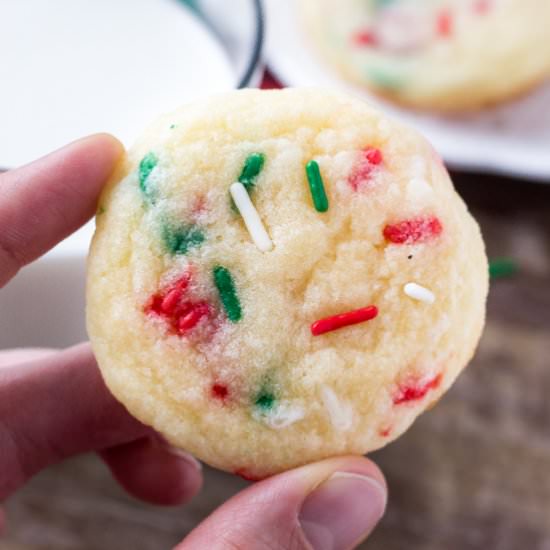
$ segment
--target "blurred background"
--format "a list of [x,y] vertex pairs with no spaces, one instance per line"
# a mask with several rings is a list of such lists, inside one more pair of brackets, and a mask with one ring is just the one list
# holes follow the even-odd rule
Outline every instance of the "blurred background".
[[[193,98],[237,87],[329,86],[363,96],[426,134],[448,165],[457,189],[481,225],[492,266],[487,327],[474,361],[443,400],[396,443],[372,455],[389,478],[390,496],[387,516],[364,548],[376,550],[550,549],[550,255],[550,84],[544,81],[516,99],[465,113],[441,114],[434,111],[403,108],[338,73],[316,50],[300,17],[297,0],[48,0],[0,0],[0,58],[3,74],[0,90],[0,168],[11,169],[87,133],[111,131],[128,145],[154,116]],[[206,468],[204,492],[184,509],[165,509],[144,505],[124,495],[96,456],[82,456],[46,470],[6,503],[9,530],[0,543],[0,550],[169,549],[217,506],[248,483],[239,478]],[[90,224],[24,270],[0,292],[0,348],[35,345],[66,346],[85,339],[84,314],[85,256],[94,225]]]

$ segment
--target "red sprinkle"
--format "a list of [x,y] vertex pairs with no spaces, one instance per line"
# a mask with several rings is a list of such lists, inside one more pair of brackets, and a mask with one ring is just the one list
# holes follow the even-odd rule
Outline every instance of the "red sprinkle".
[[211,388],[211,393],[214,398],[224,401],[228,397],[229,393],[228,387],[224,385],[219,383],[214,383]]
[[352,36],[352,41],[355,45],[360,46],[377,46],[378,42],[376,35],[372,31],[368,30],[364,30],[356,32]]
[[188,271],[181,277],[162,292],[153,295],[144,309],[146,313],[160,316],[168,323],[173,331],[182,335],[196,326],[204,316],[208,316],[212,313],[210,305],[206,302],[194,302],[184,299],[191,279],[191,272]]
[[378,308],[373,305],[367,307],[344,313],[316,321],[310,326],[312,335],[316,336],[348,326],[360,323],[374,319],[378,314]]
[[492,6],[492,0],[477,0],[474,5],[474,11],[479,14],[483,15],[489,12]]
[[383,230],[383,234],[386,239],[392,243],[397,244],[410,244],[427,242],[439,236],[443,229],[442,225],[437,217],[430,217],[426,218],[419,218],[403,221],[393,224],[386,225]]
[[387,427],[385,428],[381,428],[379,431],[379,435],[382,437],[388,437],[390,434],[392,429],[391,427]]
[[196,326],[202,318],[210,313],[210,306],[204,302],[193,304],[182,313],[178,321],[178,331],[182,334]]
[[382,152],[378,149],[373,147],[368,147],[362,150],[363,158],[354,167],[348,178],[348,181],[352,188],[356,191],[364,184],[368,182],[375,167],[381,164],[383,160]]
[[244,480],[256,482],[254,481],[260,481],[266,477],[256,475],[248,472],[248,470],[244,468],[242,468],[237,470],[234,473],[244,479]]
[[176,308],[183,294],[183,290],[179,288],[174,288],[168,292],[162,300],[160,307],[162,313],[171,314]]
[[146,305],[144,309],[147,314],[151,314],[162,315],[162,308],[163,296],[156,294],[151,297]]
[[453,25],[454,21],[450,10],[443,10],[438,16],[436,22],[437,33],[443,37],[450,37],[453,32]]
[[191,279],[191,272],[187,272],[162,293],[158,293],[152,296],[145,308],[146,312],[155,314],[165,316],[173,312],[182,296],[186,290]]
[[363,150],[365,157],[369,162],[370,164],[374,165],[378,165],[382,163],[383,157],[381,150],[377,148],[372,147],[368,147]]
[[433,378],[425,382],[421,383],[416,379],[410,379],[406,382],[399,385],[397,392],[393,395],[393,404],[398,405],[412,401],[416,401],[422,399],[430,390],[435,389],[439,386],[442,380],[442,374],[440,373]]

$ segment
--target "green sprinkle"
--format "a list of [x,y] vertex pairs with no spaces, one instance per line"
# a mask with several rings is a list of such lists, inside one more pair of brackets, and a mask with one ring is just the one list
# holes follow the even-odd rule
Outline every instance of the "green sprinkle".
[[384,69],[377,67],[370,67],[367,71],[367,77],[373,84],[381,89],[391,91],[400,89],[403,85],[403,78]]
[[495,279],[509,277],[515,275],[519,271],[519,267],[512,259],[506,258],[497,258],[499,259],[492,260],[489,265],[489,274],[491,279]]
[[158,158],[153,152],[149,152],[141,161],[139,167],[139,184],[141,190],[145,196],[151,199],[154,193],[154,191],[151,186],[149,180],[151,173],[158,164]]
[[252,153],[246,159],[241,173],[238,179],[239,182],[242,183],[249,193],[255,185],[258,176],[262,170],[265,162],[265,155],[261,153]]
[[176,128],[176,124],[171,124],[169,128],[171,129],[175,129]]
[[[248,193],[251,194],[255,186],[257,178],[263,168],[265,161],[265,155],[261,153],[251,153],[246,159],[239,177],[238,181],[243,184]],[[234,212],[238,214],[238,210],[232,198],[231,199],[231,207]]]
[[221,266],[216,266],[213,271],[214,281],[220,295],[220,298],[230,321],[234,323],[240,321],[242,317],[241,305],[237,294],[233,278],[229,270]]
[[166,224],[162,229],[162,239],[166,248],[172,255],[187,254],[190,248],[200,246],[205,240],[205,235],[196,225],[185,225],[177,226]]
[[328,199],[326,195],[323,181],[318,164],[314,159],[306,165],[306,172],[315,209],[319,212],[326,212],[329,207]]
[[379,10],[384,8],[390,5],[396,1],[394,0],[374,0],[374,6],[376,10]]
[[98,216],[103,215],[106,211],[105,207],[101,205],[98,208],[96,215]]
[[274,405],[276,400],[275,396],[271,392],[263,390],[258,396],[254,402],[255,406],[256,406],[264,411],[268,411],[272,409]]

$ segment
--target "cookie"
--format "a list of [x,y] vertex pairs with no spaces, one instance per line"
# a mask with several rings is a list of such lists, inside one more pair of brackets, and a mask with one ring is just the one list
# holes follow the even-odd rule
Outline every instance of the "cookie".
[[413,107],[443,111],[464,111],[498,103],[516,96],[530,89],[550,76],[550,44],[546,36],[550,23],[550,3],[534,0],[300,0],[306,27],[318,50],[344,77],[398,103]]
[[133,415],[208,464],[255,479],[326,457],[348,453],[361,454],[381,447],[404,432],[419,414],[440,399],[473,354],[483,326],[488,270],[480,230],[455,192],[446,170],[431,147],[417,133],[393,122],[362,101],[323,91],[291,89],[280,91],[239,91],[190,105],[159,119],[129,152],[101,198],[88,268],[87,321],[93,348],[108,387]]

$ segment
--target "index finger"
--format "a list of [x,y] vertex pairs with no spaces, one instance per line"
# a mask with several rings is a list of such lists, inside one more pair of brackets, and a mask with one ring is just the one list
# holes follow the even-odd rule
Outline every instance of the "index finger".
[[34,260],[86,222],[94,213],[98,197],[122,153],[123,148],[119,141],[107,134],[98,134],[75,142],[28,165],[0,175],[0,287],[4,286],[24,265]]

